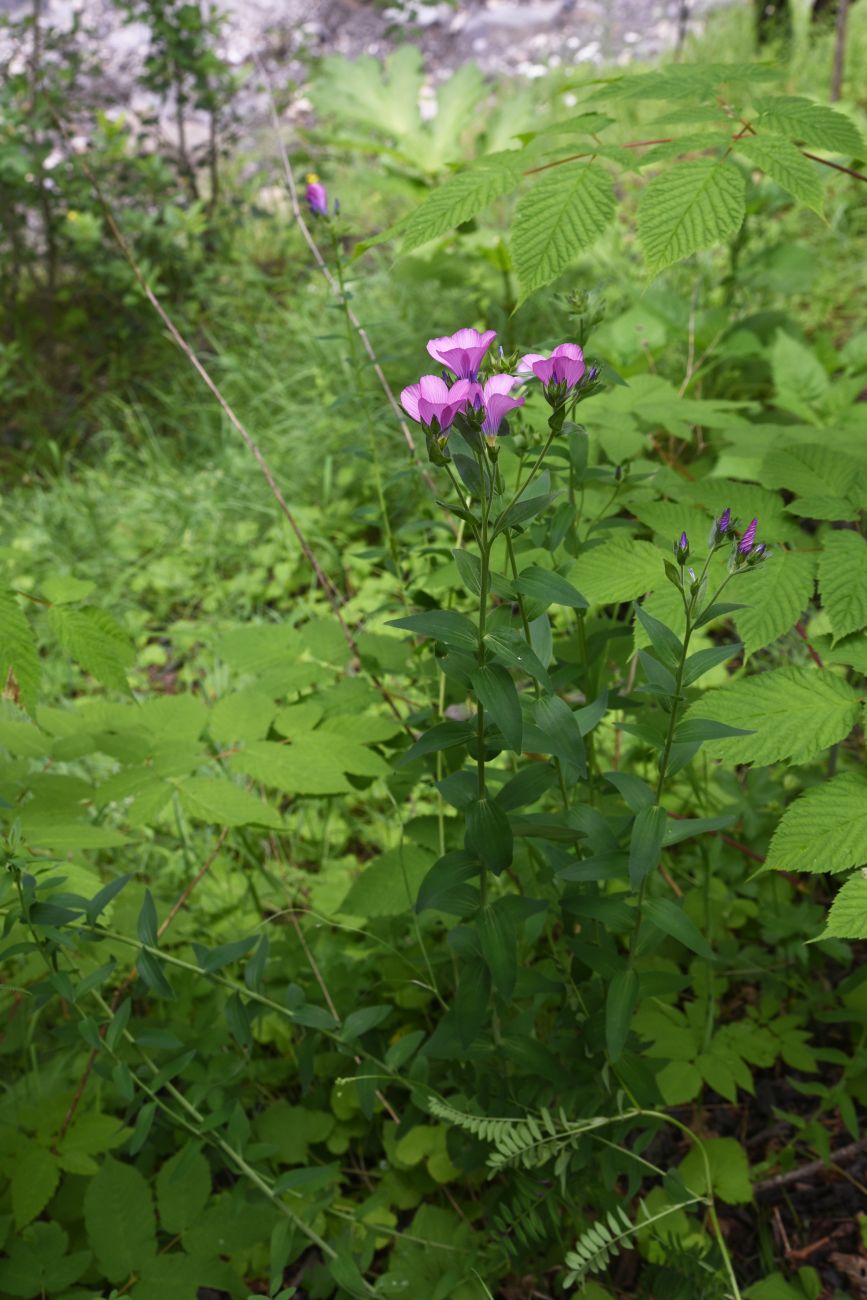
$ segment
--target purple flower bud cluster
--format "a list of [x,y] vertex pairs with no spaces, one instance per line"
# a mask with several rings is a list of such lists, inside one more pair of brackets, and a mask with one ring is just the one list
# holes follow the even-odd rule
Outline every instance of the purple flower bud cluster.
[[439,453],[433,458],[441,460],[449,428],[457,421],[466,432],[482,434],[493,453],[497,437],[509,432],[505,416],[525,403],[525,397],[511,395],[516,386],[534,379],[540,380],[549,403],[561,406],[569,393],[580,384],[597,382],[598,370],[587,372],[581,350],[576,344],[564,343],[555,348],[549,357],[531,353],[521,358],[516,368],[518,374],[494,373],[482,381],[479,376],[487,352],[496,336],[493,330],[479,331],[474,328],[462,328],[451,335],[429,339],[426,351],[445,368],[442,378],[426,375],[402,391],[400,401],[407,414],[425,428]]

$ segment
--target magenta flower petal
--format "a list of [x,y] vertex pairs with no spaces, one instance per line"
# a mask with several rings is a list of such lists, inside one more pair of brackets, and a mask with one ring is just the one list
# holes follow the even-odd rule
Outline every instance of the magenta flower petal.
[[317,180],[312,180],[307,185],[305,194],[306,200],[312,213],[318,216],[328,216],[328,204],[326,187]]
[[757,518],[753,518],[746,530],[738,546],[738,550],[741,554],[745,554],[749,552],[754,544],[757,528]]
[[482,426],[482,432],[487,435],[494,435],[498,433],[502,421],[508,412],[523,405],[525,401],[524,397],[514,398],[494,392],[485,404],[485,416]]
[[429,340],[427,346],[428,354],[452,371],[458,379],[475,380],[485,354],[496,334],[492,329],[481,333],[473,328],[468,327],[459,330],[450,336],[443,336]]
[[550,384],[565,384],[568,389],[574,387],[584,375],[586,369],[581,348],[577,344],[565,343],[555,347],[550,357],[530,353],[521,358],[518,368],[519,372],[531,372],[546,387]]
[[419,413],[419,405],[420,385],[417,383],[408,386],[403,389],[400,395],[400,402],[406,412],[413,420],[418,422],[420,418]]

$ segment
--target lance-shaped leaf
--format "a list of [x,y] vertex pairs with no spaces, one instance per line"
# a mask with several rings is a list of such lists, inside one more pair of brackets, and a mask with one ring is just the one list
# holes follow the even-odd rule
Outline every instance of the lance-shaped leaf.
[[496,664],[487,664],[473,672],[471,679],[475,694],[489,716],[499,729],[511,750],[520,753],[522,747],[523,725],[520,701],[515,684],[508,670]]
[[447,610],[434,610],[407,616],[394,620],[389,620],[389,625],[410,631],[420,636],[430,637],[447,645],[465,649],[475,649],[478,644],[478,631],[469,618],[455,611]]
[[634,820],[630,839],[629,858],[629,873],[631,886],[637,890],[645,878],[659,863],[660,853],[664,840],[667,821],[667,816],[663,808],[655,804],[641,806]]

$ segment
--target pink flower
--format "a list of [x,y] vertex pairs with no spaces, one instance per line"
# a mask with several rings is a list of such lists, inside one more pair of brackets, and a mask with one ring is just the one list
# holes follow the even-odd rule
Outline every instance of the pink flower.
[[485,415],[482,425],[482,433],[491,438],[497,434],[502,420],[508,412],[524,404],[525,399],[521,397],[515,398],[508,396],[514,385],[518,382],[517,378],[506,374],[495,374],[488,379],[482,387],[477,384],[472,386],[475,391],[471,395],[472,405],[483,407]]
[[585,373],[585,366],[582,349],[575,344],[565,343],[557,346],[549,358],[539,354],[527,354],[521,358],[518,367],[519,373],[531,373],[546,386],[550,384],[565,384],[568,390],[578,383]]
[[496,336],[496,331],[488,330],[481,334],[473,328],[462,328],[452,335],[431,339],[427,345],[428,353],[436,360],[453,372],[458,379],[475,381],[484,356],[491,343]]
[[442,378],[425,374],[417,383],[405,388],[401,394],[401,404],[411,418],[429,428],[435,419],[443,432],[450,427],[459,411],[463,410],[473,395],[473,389],[479,387],[464,379],[458,380],[450,389]]

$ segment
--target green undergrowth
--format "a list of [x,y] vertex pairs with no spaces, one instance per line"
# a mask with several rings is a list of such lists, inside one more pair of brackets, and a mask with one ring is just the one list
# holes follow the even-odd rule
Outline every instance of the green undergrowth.
[[[451,464],[413,463],[392,410],[286,212],[245,191],[237,227],[171,310],[263,452],[334,593],[328,597],[239,435],[156,325],[143,326],[141,368],[106,365],[73,437],[18,438],[0,533],[0,822],[4,836],[0,1149],[0,1295],[57,1299],[418,1296],[449,1300],[545,1295],[791,1300],[845,1295],[864,1243],[860,1166],[833,1158],[862,1137],[867,1088],[865,682],[867,678],[867,379],[865,190],[840,173],[825,184],[824,219],[741,162],[746,219],[734,237],[647,281],[634,231],[635,205],[549,288],[519,306],[503,206],[396,260],[383,246],[350,260],[358,239],[383,231],[442,181],[450,151],[413,175],[407,140],[384,142],[367,120],[364,152],[326,124],[309,143],[332,192],[345,176],[341,226],[313,225],[397,392],[427,368],[426,340],[466,324],[497,329],[507,360],[572,339],[601,370],[568,412],[536,394],[515,414],[494,461],[469,426],[450,436]],[[814,94],[813,64],[793,62],[788,90]],[[380,161],[390,175],[365,212],[362,198]],[[756,516],[762,549],[731,550]]]

